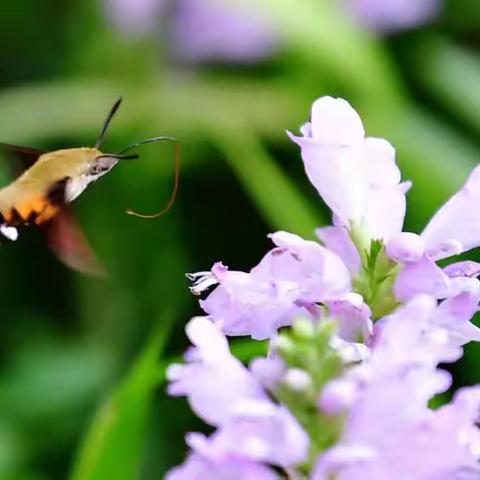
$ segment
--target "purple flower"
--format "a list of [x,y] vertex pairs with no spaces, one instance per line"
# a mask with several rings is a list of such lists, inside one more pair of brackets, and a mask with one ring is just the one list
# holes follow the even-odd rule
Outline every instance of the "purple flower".
[[243,63],[255,62],[269,57],[277,50],[279,41],[278,33],[271,23],[254,10],[247,11],[222,0],[184,0],[179,2],[177,12],[173,15],[170,40],[173,50],[177,57],[191,61],[225,60]]
[[479,428],[474,424],[479,418],[480,392],[479,388],[466,388],[456,395],[453,403],[435,411],[428,409],[428,401],[434,394],[445,391],[450,385],[449,374],[437,369],[438,363],[455,361],[462,351],[451,346],[440,333],[442,329],[432,330],[430,322],[436,307],[434,301],[427,297],[418,297],[384,320],[378,329],[370,358],[360,366],[352,369],[341,379],[335,380],[325,388],[320,403],[326,414],[335,415],[347,411],[345,427],[339,443],[319,456],[313,480],[326,480],[332,476],[339,480],[356,480],[360,478],[402,480],[417,480],[454,478],[462,472],[479,475],[480,441]]
[[420,236],[412,233],[399,233],[390,240],[387,245],[387,254],[393,259],[405,264],[397,279],[395,286],[395,291],[398,298],[403,300],[411,297],[419,293],[428,293],[440,298],[444,298],[450,295],[451,276],[458,276],[462,274],[468,276],[477,276],[475,263],[461,263],[444,270],[437,266],[435,261],[465,252],[480,245],[480,216],[475,207],[480,199],[480,166],[473,170],[464,186],[443,205],[434,215]]
[[[168,377],[170,381],[169,390],[170,395],[186,395],[193,409],[199,416],[218,429],[206,440],[202,443],[206,450],[202,456],[242,460],[251,467],[250,462],[263,462],[284,467],[298,464],[306,459],[309,442],[306,434],[289,411],[281,405],[274,403],[255,376],[234,357],[230,353],[226,339],[215,325],[205,318],[196,317],[187,326],[187,334],[195,346],[187,352],[185,365],[174,365],[169,368]],[[195,466],[199,459],[193,455]],[[192,468],[187,460],[187,469]]]
[[337,333],[343,339],[352,342],[364,343],[370,337],[373,327],[370,308],[363,300],[361,296],[357,294],[351,294],[345,299],[328,302],[328,316],[336,321],[337,325]]
[[253,63],[271,57],[278,49],[280,43],[279,34],[271,22],[252,7],[239,6],[220,0],[178,0],[170,10],[166,0],[103,0],[107,18],[120,33],[130,36],[142,36],[165,27],[165,35],[171,52],[177,58],[191,62],[218,61],[226,61],[242,63]]
[[361,265],[361,259],[358,251],[352,241],[346,228],[342,226],[329,226],[320,228],[315,231],[318,237],[326,247],[340,257],[349,270],[352,275],[356,274],[360,271]]
[[194,293],[198,293],[215,283],[219,284],[207,298],[201,302],[201,306],[227,335],[250,335],[256,339],[272,338],[280,327],[291,324],[297,316],[319,316],[317,303],[337,300],[343,298],[351,289],[350,275],[344,264],[335,254],[313,241],[307,241],[295,235],[284,232],[278,232],[270,236],[276,246],[248,273],[228,270],[220,264],[215,264],[211,272],[200,276],[192,288]]
[[125,35],[134,36],[141,36],[157,28],[159,16],[167,4],[166,0],[103,0],[107,18],[118,31]]
[[236,457],[231,455],[216,451],[212,446],[213,441],[198,434],[190,434],[188,437],[188,442],[193,451],[186,460],[184,464],[171,470],[166,476],[166,480],[223,480],[227,479],[236,480],[280,480],[278,475],[265,465],[248,459]]
[[289,133],[290,138],[300,146],[303,160],[308,177],[326,203],[331,209],[340,225],[350,228],[352,225],[365,230],[370,238],[387,239],[401,231],[405,213],[405,194],[410,184],[400,183],[400,172],[395,162],[395,153],[393,148],[386,140],[374,138],[365,138],[365,132],[360,118],[353,108],[345,100],[328,97],[321,97],[313,103],[311,114],[311,121],[301,128],[302,136],[298,137]]
[[364,26],[374,30],[388,32],[411,28],[426,22],[430,20],[438,14],[441,6],[441,0],[345,0],[346,4],[345,7],[348,12]]
[[260,385],[246,368],[234,357],[230,353],[227,341],[214,325],[205,318],[198,317],[191,320],[186,328],[187,335],[194,345],[186,354],[187,363],[183,365],[177,364],[171,366],[168,371],[169,384],[168,391],[171,395],[187,395],[190,404],[195,413],[210,424],[216,426],[222,425],[230,419],[238,405],[245,401],[249,402],[253,401],[268,402],[268,396]]

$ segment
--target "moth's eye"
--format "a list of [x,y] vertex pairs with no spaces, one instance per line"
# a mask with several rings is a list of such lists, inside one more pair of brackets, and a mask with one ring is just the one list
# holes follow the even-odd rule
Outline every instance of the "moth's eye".
[[102,163],[96,163],[91,166],[90,171],[89,173],[92,175],[98,175],[102,173],[107,171],[109,169],[108,165],[106,165]]

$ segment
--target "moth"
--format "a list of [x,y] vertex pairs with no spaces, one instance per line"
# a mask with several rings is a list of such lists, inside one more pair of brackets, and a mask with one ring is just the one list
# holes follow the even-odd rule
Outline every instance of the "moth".
[[29,224],[37,226],[46,233],[48,243],[60,260],[73,269],[92,275],[101,275],[105,273],[103,268],[95,256],[79,226],[70,207],[71,203],[78,198],[87,187],[112,170],[120,161],[139,158],[138,154],[127,154],[134,148],[144,144],[168,140],[176,143],[175,183],[172,195],[166,207],[159,213],[152,215],[142,215],[128,209],[127,213],[144,218],[153,218],[161,215],[171,208],[174,202],[178,187],[179,165],[179,153],[177,141],[170,137],[155,137],[133,143],[118,153],[101,153],[100,148],[110,124],[122,101],[120,97],[112,107],[104,123],[94,147],[72,148],[46,152],[32,148],[0,143],[0,148],[8,156],[17,157],[25,171],[12,182],[0,189],[0,237],[14,242],[18,236],[18,229]]

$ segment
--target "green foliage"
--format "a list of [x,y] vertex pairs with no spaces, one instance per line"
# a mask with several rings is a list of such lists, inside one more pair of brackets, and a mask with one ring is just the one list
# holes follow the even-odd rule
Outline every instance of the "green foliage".
[[130,479],[138,477],[140,469],[148,419],[153,402],[154,389],[159,381],[158,360],[168,334],[168,329],[164,328],[155,332],[133,365],[131,370],[104,402],[100,404],[82,444],[70,478],[74,480]]

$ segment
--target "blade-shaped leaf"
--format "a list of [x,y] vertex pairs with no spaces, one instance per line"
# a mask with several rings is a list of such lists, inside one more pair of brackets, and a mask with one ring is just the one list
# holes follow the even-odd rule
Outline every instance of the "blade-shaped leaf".
[[162,329],[155,331],[130,371],[120,384],[98,409],[81,446],[70,479],[75,480],[103,480],[107,479],[130,480],[137,477],[140,466],[146,426],[152,402],[154,389],[158,384],[158,358],[169,330],[166,325],[162,323]]
[[229,136],[219,132],[213,134],[213,139],[216,144],[223,152],[226,158],[256,205],[270,225],[274,228],[287,230],[302,235],[307,238],[312,238],[316,227],[326,222],[319,213],[314,210],[295,185],[269,155],[254,135],[236,130],[234,135]]

